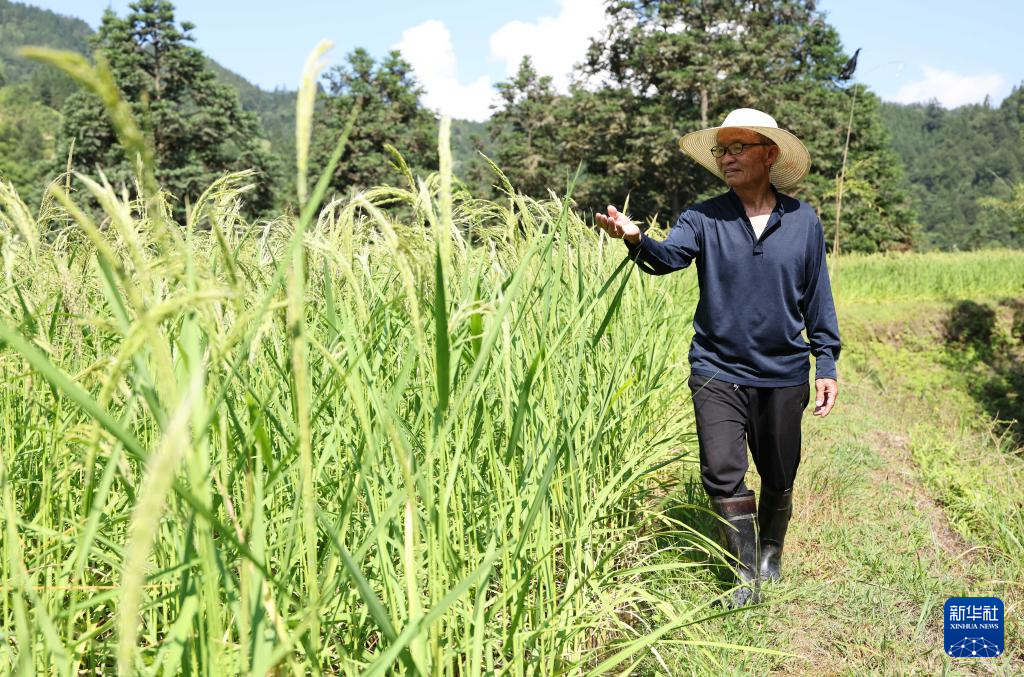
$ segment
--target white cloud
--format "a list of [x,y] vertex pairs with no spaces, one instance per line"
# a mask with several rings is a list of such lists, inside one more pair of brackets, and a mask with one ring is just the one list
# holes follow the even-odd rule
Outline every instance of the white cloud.
[[926,102],[935,99],[944,107],[952,108],[965,104],[982,102],[986,95],[991,97],[994,103],[1000,100],[1008,93],[1009,88],[1006,79],[1000,74],[963,75],[950,71],[923,65],[924,79],[905,85],[896,93],[895,100],[901,103]]
[[[506,77],[515,74],[524,55],[529,55],[538,74],[552,76],[553,84],[558,91],[567,92],[571,72],[574,65],[583,60],[591,37],[597,36],[605,22],[603,0],[559,0],[560,10],[558,16],[541,18],[534,22],[512,21],[500,27],[490,38],[490,56],[503,63]],[[482,76],[468,84],[460,83],[457,77],[457,60],[450,33],[444,23],[438,20],[428,20],[403,32],[400,41],[394,46],[412,66],[417,78],[424,88],[423,105],[455,118],[483,121],[491,115],[490,105],[497,102],[498,96],[490,77]]]
[[427,107],[454,118],[482,121],[491,116],[489,105],[496,96],[490,77],[482,76],[468,84],[461,84],[457,78],[457,62],[449,31],[441,21],[429,20],[403,32],[401,40],[395,47],[412,66],[417,78],[425,90],[422,102]]
[[506,75],[511,76],[516,73],[523,56],[529,55],[538,73],[542,75],[550,75],[556,89],[563,92],[568,90],[569,78],[573,65],[583,60],[591,38],[597,36],[605,24],[605,12],[602,0],[559,0],[560,12],[557,17],[542,17],[534,23],[512,21],[502,26],[490,37],[491,54],[504,62]]

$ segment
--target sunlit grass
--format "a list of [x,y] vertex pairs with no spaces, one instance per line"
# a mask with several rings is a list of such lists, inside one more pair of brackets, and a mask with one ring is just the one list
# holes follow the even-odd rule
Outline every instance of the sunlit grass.
[[1004,296],[1018,297],[1024,294],[1024,250],[995,249],[955,253],[918,253],[914,252],[864,255],[850,254],[840,256],[837,262],[830,258],[829,263],[837,303],[888,303],[896,301],[954,301],[964,299],[979,299]]

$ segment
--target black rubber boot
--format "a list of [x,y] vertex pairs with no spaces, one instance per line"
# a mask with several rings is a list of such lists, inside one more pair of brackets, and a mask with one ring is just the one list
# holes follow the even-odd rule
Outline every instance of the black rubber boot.
[[759,597],[759,573],[760,551],[755,497],[752,491],[732,497],[711,497],[711,503],[714,511],[728,522],[728,526],[723,525],[727,549],[736,560],[737,584],[744,584],[733,593],[733,605],[737,607],[757,602]]
[[774,491],[766,487],[762,487],[760,497],[758,514],[761,556],[760,563],[760,575],[763,580],[778,581],[781,574],[781,560],[785,537],[792,512],[792,489],[781,492]]

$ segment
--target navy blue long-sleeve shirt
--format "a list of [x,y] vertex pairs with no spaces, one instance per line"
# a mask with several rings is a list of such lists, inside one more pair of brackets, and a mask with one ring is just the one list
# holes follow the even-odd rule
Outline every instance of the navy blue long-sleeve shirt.
[[[824,230],[812,207],[804,202],[776,192],[777,203],[759,239],[755,233],[737,194],[732,190],[683,211],[663,242],[643,235],[638,245],[626,244],[631,257],[644,272],[658,276],[682,269],[695,260],[700,294],[693,322],[694,335],[689,354],[691,372],[736,384],[763,387],[784,387],[808,382],[809,354],[815,354],[816,378],[837,378],[836,365],[841,347],[837,318],[826,264]],[[809,344],[800,334],[806,328]]]

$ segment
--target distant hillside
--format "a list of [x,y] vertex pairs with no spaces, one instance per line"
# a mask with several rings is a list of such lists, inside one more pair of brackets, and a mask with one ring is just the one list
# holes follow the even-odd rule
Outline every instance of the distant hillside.
[[890,131],[893,148],[905,163],[906,175],[919,216],[927,246],[942,249],[970,249],[993,246],[1024,247],[1024,234],[985,208],[981,202],[984,197],[1009,197],[1012,184],[1024,181],[1024,87],[1018,87],[996,108],[984,104],[966,105],[949,111],[937,104],[909,104],[883,103],[879,114]]
[[[28,84],[43,105],[59,110],[68,94],[76,90],[77,85],[69,78],[53,68],[23,59],[15,53],[22,46],[44,46],[89,54],[89,38],[96,33],[88,24],[80,19],[61,15],[51,11],[20,3],[0,0],[0,85]],[[294,117],[295,91],[265,91],[236,74],[213,61],[208,61],[219,80],[235,88],[238,92],[244,109],[257,113],[273,150],[287,161],[294,157]]]
[[489,136],[487,123],[464,120],[453,120],[451,130],[451,144],[453,156],[453,170],[461,173],[469,164],[472,158],[476,156],[478,150],[474,145],[474,139],[478,139],[483,146],[482,151],[489,156],[492,143]]
[[294,166],[295,146],[295,117],[296,91],[280,90],[268,91],[260,88],[239,75],[225,68],[210,58],[208,63],[220,81],[231,86],[238,92],[240,101],[244,109],[256,113],[259,117],[267,139],[271,142],[272,149],[291,166]]
[[39,95],[42,104],[59,109],[66,96],[75,90],[76,86],[70,78],[51,68],[20,58],[15,52],[19,47],[30,45],[67,49],[84,53],[88,52],[88,38],[95,32],[84,21],[23,4],[0,0],[0,85],[29,83]]

